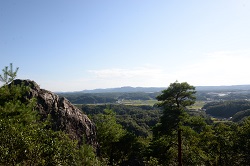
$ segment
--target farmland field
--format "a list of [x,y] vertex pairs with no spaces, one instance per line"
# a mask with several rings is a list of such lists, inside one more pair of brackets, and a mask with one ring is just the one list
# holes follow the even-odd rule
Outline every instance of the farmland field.
[[118,102],[120,103],[118,104],[131,105],[148,105],[152,106],[157,103],[157,100],[123,100]]

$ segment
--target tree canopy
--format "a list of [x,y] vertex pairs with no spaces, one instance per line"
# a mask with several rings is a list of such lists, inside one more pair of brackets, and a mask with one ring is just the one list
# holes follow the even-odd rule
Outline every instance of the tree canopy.
[[9,71],[7,67],[3,70],[3,76],[1,81],[9,85],[0,87],[0,165],[72,165],[101,165],[99,160],[97,158],[92,147],[86,144],[78,145],[76,141],[71,140],[67,134],[61,131],[52,131],[49,119],[45,121],[41,121],[39,116],[35,109],[36,99],[33,98],[24,102],[22,99],[22,95],[26,93],[29,87],[22,85],[15,85],[10,82],[15,78],[17,70],[13,72],[11,64],[11,68]]
[[0,81],[4,83],[5,85],[10,83],[11,82],[16,78],[17,74],[19,68],[18,67],[14,70],[13,71],[13,66],[11,62],[9,68],[7,65],[3,70],[2,68],[3,73],[4,74],[0,75]]
[[189,106],[195,103],[195,99],[196,99],[194,95],[196,93],[195,91],[195,87],[190,85],[186,82],[180,83],[176,81],[176,82],[170,84],[170,85],[167,89],[162,91],[162,95],[161,93],[157,98],[160,103],[158,103],[158,106],[163,107],[164,110],[161,119],[160,123],[156,128],[155,132],[157,136],[160,133],[166,133],[171,134],[176,128],[178,132],[178,162],[180,166],[182,165],[182,140],[181,136],[182,126],[185,120],[187,115],[183,112],[186,108],[186,106]]

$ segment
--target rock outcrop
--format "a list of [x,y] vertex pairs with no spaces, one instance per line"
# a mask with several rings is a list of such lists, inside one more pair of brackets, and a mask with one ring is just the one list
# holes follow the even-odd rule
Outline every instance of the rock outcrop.
[[98,149],[98,143],[96,137],[96,130],[95,126],[88,117],[84,114],[76,107],[72,104],[64,97],[60,97],[54,93],[50,91],[46,90],[40,88],[36,82],[29,80],[21,80],[17,79],[12,82],[16,85],[20,85],[22,84],[31,87],[29,91],[24,97],[27,99],[36,98],[37,100],[36,110],[38,111],[42,119],[46,119],[50,113],[51,117],[52,123],[52,129],[56,131],[63,131],[67,133],[71,139],[77,140],[80,145],[83,141],[91,145],[96,149]]

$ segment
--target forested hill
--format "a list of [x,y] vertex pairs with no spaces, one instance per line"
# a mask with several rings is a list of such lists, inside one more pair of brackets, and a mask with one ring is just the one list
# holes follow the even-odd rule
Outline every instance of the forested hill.
[[[77,91],[77,93],[112,93],[117,92],[121,93],[128,92],[143,92],[147,93],[160,92],[168,87],[139,87],[123,86],[125,87],[109,88],[99,89],[87,90]],[[234,85],[230,86],[196,86],[196,90],[199,91],[222,91],[243,90],[250,90],[250,85]],[[57,92],[60,93],[62,92]],[[70,92],[65,92],[68,93]],[[74,93],[76,93],[75,91]]]
[[231,86],[196,86],[196,90],[199,91],[237,91],[248,90],[246,91],[250,90],[250,85],[233,85]]
[[84,90],[80,92],[87,93],[107,93],[111,92],[112,93],[117,92],[121,93],[128,92],[147,92],[145,93],[159,92],[167,88],[161,87],[136,87],[124,86],[126,87],[112,88],[100,89],[88,90]]
[[[155,98],[159,95],[162,90],[167,89],[162,87],[153,87],[149,88],[145,87],[123,87],[119,88],[113,88],[103,89],[87,90],[75,92],[71,92],[57,93],[61,96],[65,97],[73,103],[76,104],[90,104],[111,103],[119,103],[125,100],[156,100]],[[196,88],[197,94],[196,92],[196,97],[198,101],[209,101],[232,100],[250,100],[250,85],[235,85],[233,86],[197,86]]]

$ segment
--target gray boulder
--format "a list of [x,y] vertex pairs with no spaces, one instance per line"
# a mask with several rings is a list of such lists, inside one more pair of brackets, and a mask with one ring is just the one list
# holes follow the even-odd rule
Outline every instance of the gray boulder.
[[35,82],[30,80],[22,80],[18,79],[13,81],[13,84],[18,85],[22,84],[31,87],[29,91],[24,97],[24,99],[28,99],[35,98],[37,99],[36,109],[41,116],[41,120],[47,119],[48,115],[51,114],[52,126],[53,131],[63,131],[68,134],[71,139],[77,140],[80,145],[83,141],[84,142],[93,146],[97,151],[98,147],[98,144],[96,136],[96,128],[92,121],[75,106],[69,102],[66,98],[60,97],[56,94],[48,90],[40,89],[39,85]]

